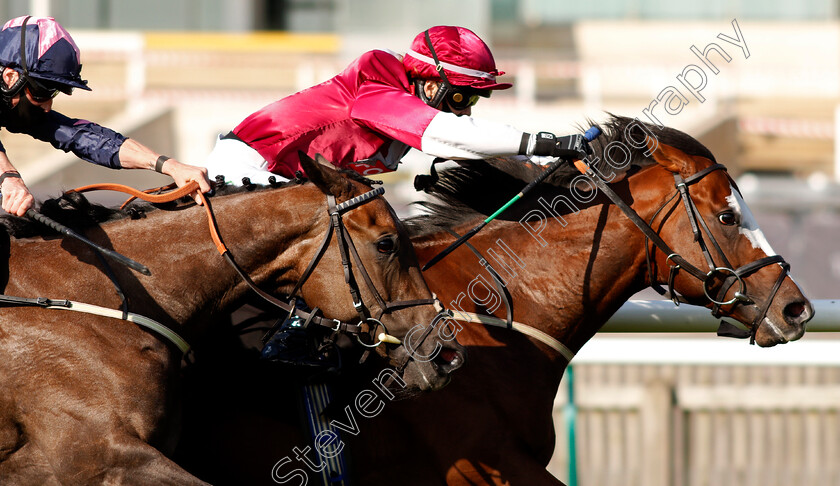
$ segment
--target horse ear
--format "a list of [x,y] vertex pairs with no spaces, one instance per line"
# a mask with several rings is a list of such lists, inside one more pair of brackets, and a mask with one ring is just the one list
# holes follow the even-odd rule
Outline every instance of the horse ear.
[[651,154],[652,158],[660,165],[670,172],[679,173],[688,173],[695,172],[688,166],[694,162],[693,158],[680,150],[671,146],[663,144],[649,138],[647,141],[648,150]]
[[326,194],[331,194],[337,198],[350,191],[350,184],[346,178],[340,175],[338,171],[334,169],[333,165],[320,154],[316,154],[316,159],[313,159],[302,151],[298,151],[301,165],[308,179],[321,189]]

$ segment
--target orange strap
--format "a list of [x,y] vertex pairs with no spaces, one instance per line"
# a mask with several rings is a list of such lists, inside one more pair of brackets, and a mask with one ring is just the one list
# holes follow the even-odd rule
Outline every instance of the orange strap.
[[[104,183],[85,186],[74,189],[67,192],[87,192],[99,190],[106,190],[120,192],[128,194],[134,198],[138,198],[153,203],[164,203],[173,201],[185,196],[198,189],[198,182],[192,181],[186,185],[169,193],[154,195],[124,185],[112,183]],[[161,188],[151,190],[153,191],[161,189]]]
[[[163,194],[153,194],[120,184],[110,183],[103,183],[90,185],[77,188],[67,192],[78,192],[80,193],[101,190],[107,190],[125,193],[133,196],[123,204],[122,208],[135,198],[157,204],[175,201],[199,189],[198,182],[192,181],[184,186],[176,190]],[[224,243],[221,238],[212,209],[208,200],[203,193],[199,192],[199,197],[205,209],[208,219],[210,230],[211,238],[220,254],[223,254],[228,251]],[[169,186],[149,190],[149,192],[153,192],[168,188]]]
[[[146,194],[160,194],[166,191],[174,189],[177,185],[174,182],[167,185],[143,190],[142,192]],[[123,202],[119,209],[124,210],[133,200],[138,199],[134,196],[130,196],[127,200]]]
[[221,238],[214,214],[209,201],[204,194],[199,192],[199,196],[202,202],[206,212],[210,229],[210,234],[218,252],[223,256],[228,250]]

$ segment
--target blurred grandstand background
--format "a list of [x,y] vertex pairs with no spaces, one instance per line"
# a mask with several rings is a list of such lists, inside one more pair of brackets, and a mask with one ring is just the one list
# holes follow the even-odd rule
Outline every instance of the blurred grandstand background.
[[[54,108],[66,114],[99,121],[185,162],[201,160],[211,149],[216,137],[265,104],[332,76],[368,48],[406,49],[415,34],[434,24],[465,25],[488,41],[513,88],[477,105],[473,114],[509,123],[527,131],[569,132],[610,112],[647,120],[642,112],[669,86],[681,90],[688,102],[677,115],[656,111],[660,120],[700,139],[728,166],[776,251],[785,256],[805,294],[814,299],[835,299],[840,289],[840,153],[836,141],[840,127],[840,6],[838,0],[699,1],[642,0],[574,3],[551,0],[481,0],[402,2],[387,0],[143,0],[0,0],[0,14],[7,19],[26,14],[55,16],[72,34],[82,49],[83,73],[94,90],[57,98]],[[840,403],[806,404],[765,407],[757,412],[735,400],[721,410],[679,408],[678,384],[731,391],[749,383],[775,388],[773,397],[784,396],[794,387],[836,392],[840,370],[835,362],[819,366],[778,368],[756,375],[752,367],[608,365],[581,365],[580,386],[606,392],[620,382],[633,385],[638,408],[616,395],[581,412],[582,477],[594,484],[840,484],[840,470],[825,465],[840,448]],[[11,158],[39,197],[52,196],[64,189],[95,182],[116,181],[147,188],[167,179],[148,171],[107,171],[22,136],[2,135]],[[682,425],[666,433],[668,440],[655,443],[687,447],[669,455],[667,479],[650,479],[637,463],[647,446],[644,417],[662,417],[641,410],[652,382],[661,406]],[[715,42],[731,56],[731,62],[710,55],[720,73],[707,72],[703,103],[689,95],[677,78],[688,65],[703,65],[691,51]],[[414,175],[428,170],[428,158],[413,152],[399,172],[382,177],[389,186],[388,198],[403,215],[412,212],[406,203],[419,198],[411,184]],[[714,452],[732,441],[722,431],[732,429],[740,442],[753,447],[800,449],[792,463],[779,455],[768,468],[757,455],[731,457]],[[558,454],[551,470],[563,478],[566,470],[562,425],[558,425]],[[717,36],[735,37],[732,20],[736,18],[750,55]],[[765,428],[781,431],[771,437],[753,434]]]
[[[377,0],[324,0],[246,1],[147,0],[139,3],[114,0],[0,0],[0,14],[7,18],[30,13],[54,16],[71,31],[82,49],[84,73],[94,90],[58,98],[55,108],[71,116],[87,118],[112,126],[184,161],[200,160],[211,150],[216,134],[226,132],[252,111],[276,99],[331,77],[358,55],[371,47],[403,51],[416,33],[433,24],[458,24],[470,27],[490,42],[500,67],[515,87],[475,106],[475,115],[507,122],[527,131],[548,130],[564,134],[588,119],[601,120],[607,111],[648,120],[642,113],[667,87],[679,88],[689,101],[677,115],[665,114],[662,103],[652,111],[665,124],[682,129],[705,142],[738,179],[771,242],[789,260],[806,291],[816,298],[828,298],[840,285],[840,252],[831,244],[839,239],[840,157],[834,143],[840,96],[840,27],[837,2],[827,0],[751,2],[663,2],[656,0],[580,4],[533,0],[483,0],[404,2]],[[10,155],[39,195],[53,195],[60,189],[104,179],[150,185],[160,180],[154,173],[104,171],[23,136],[4,136]],[[688,65],[703,65],[689,48],[703,49],[713,41],[725,49],[732,61],[709,55],[720,71],[716,76],[708,70],[701,104],[676,79]],[[403,170],[383,178],[392,185],[391,200],[406,214],[405,202],[418,198],[409,184],[415,173],[427,170],[427,158],[411,153]],[[736,18],[751,56],[716,36],[735,36],[731,20]]]

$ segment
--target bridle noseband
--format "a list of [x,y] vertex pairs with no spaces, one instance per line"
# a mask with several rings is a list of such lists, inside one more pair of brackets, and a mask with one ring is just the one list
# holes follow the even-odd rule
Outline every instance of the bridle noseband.
[[[756,333],[789,271],[789,264],[779,255],[768,256],[734,269],[697,208],[689,193],[689,187],[713,172],[720,170],[727,171],[723,164],[714,164],[684,179],[680,174],[674,174],[676,192],[663,203],[647,223],[625,202],[590,168],[586,167],[584,172],[625,214],[646,236],[645,252],[650,284],[657,292],[670,298],[676,305],[688,301],[674,290],[674,281],[679,271],[683,269],[702,283],[705,296],[712,305],[712,314],[716,319],[722,315],[722,306],[733,304],[737,302],[756,306],[758,312],[749,329],[750,342],[754,345]],[[699,246],[709,267],[709,271],[703,271],[692,264],[675,251],[650,226],[662,210],[679,196],[683,202],[694,236],[694,240]],[[744,279],[762,268],[778,263],[782,270],[766,300],[760,305],[748,295],[746,283]],[[653,271],[652,252],[648,241],[665,254],[670,270],[666,291],[659,286]],[[709,284],[721,274],[725,274],[722,284],[713,297],[709,292]],[[716,263],[704,239],[704,232],[722,260],[721,266]],[[722,301],[735,283],[740,284],[732,299]],[[732,187],[738,190],[733,182]],[[744,335],[736,337],[748,337]]]
[[[330,225],[324,239],[290,294],[290,300],[287,304],[261,290],[238,265],[227,248],[220,247],[219,250],[240,276],[261,298],[287,312],[289,317],[297,314],[303,321],[303,330],[313,323],[330,329],[335,333],[340,332],[353,335],[358,343],[367,348],[360,359],[360,364],[369,357],[371,349],[377,347],[384,342],[395,344],[402,344],[399,339],[389,334],[387,328],[380,320],[383,315],[398,310],[423,305],[434,305],[440,315],[443,311],[437,298],[390,302],[386,302],[376,288],[360,257],[351,237],[342,220],[343,214],[370,201],[384,193],[384,188],[379,187],[337,205],[333,195],[327,196]],[[296,294],[308,279],[326,251],[334,233],[337,238],[346,283],[350,291],[354,307],[360,318],[360,324],[351,324],[334,319],[327,319],[317,315],[321,311],[316,307],[311,312],[296,307]],[[352,255],[354,264],[377,302],[380,311],[375,318],[370,316],[368,308],[363,301],[353,271],[349,255]],[[405,346],[409,350],[396,365],[395,370],[402,372],[434,328],[435,319],[428,326],[417,344],[411,347]],[[264,343],[278,331],[283,322],[281,318],[263,338]],[[373,322],[369,332],[364,332],[363,323]],[[371,344],[366,343],[360,338],[364,335],[371,335]],[[382,327],[385,332],[375,335],[377,327]]]
[[[689,193],[689,187],[713,172],[719,170],[726,172],[726,167],[721,164],[714,164],[684,179],[679,173],[673,175],[677,192],[658,209],[650,221],[651,225],[657,214],[679,194],[685,208],[694,237],[694,241],[699,245],[709,268],[709,272],[704,272],[688,262],[678,254],[671,251],[669,247],[653,243],[663,252],[669,252],[666,261],[671,262],[668,283],[668,289],[665,293],[655,282],[651,263],[651,251],[646,243],[646,257],[652,287],[663,295],[669,296],[676,305],[687,300],[676,292],[673,286],[676,275],[680,269],[684,269],[696,278],[702,281],[704,295],[712,305],[711,314],[717,319],[722,313],[722,306],[729,305],[739,302],[749,305],[755,305],[759,311],[749,330],[750,344],[755,342],[755,335],[783,281],[788,274],[789,264],[779,255],[767,256],[734,269],[697,208]],[[745,278],[760,269],[776,263],[780,264],[782,270],[769,296],[762,305],[758,305],[753,298],[748,296]],[[725,275],[719,290],[710,296],[710,283],[721,274]],[[722,260],[722,264],[717,264],[704,239],[704,233]],[[731,299],[724,301],[729,290],[737,282],[740,288],[735,291]],[[737,191],[737,187],[733,182],[731,186]],[[646,241],[651,239],[646,236]]]

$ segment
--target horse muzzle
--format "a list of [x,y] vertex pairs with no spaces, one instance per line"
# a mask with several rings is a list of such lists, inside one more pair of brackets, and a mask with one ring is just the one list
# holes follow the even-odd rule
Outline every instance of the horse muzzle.
[[466,349],[454,340],[450,342],[429,341],[422,349],[409,349],[405,346],[400,346],[389,351],[388,355],[397,370],[402,376],[408,387],[418,389],[422,391],[434,391],[443,388],[451,379],[451,373],[460,368],[466,361]]
[[762,347],[770,347],[778,344],[782,344],[800,339],[806,331],[806,324],[814,315],[813,305],[807,300],[799,300],[787,304],[782,307],[781,311],[769,312],[761,322],[755,332],[755,343]]

